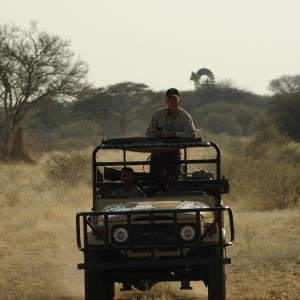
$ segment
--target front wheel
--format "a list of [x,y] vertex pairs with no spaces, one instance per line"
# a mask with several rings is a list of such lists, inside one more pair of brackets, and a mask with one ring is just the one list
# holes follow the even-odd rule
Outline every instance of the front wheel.
[[85,286],[85,300],[113,300],[114,296],[114,281],[110,278],[108,273],[102,270],[92,268],[98,264],[105,259],[100,253],[96,252],[85,252],[85,261],[86,267],[84,276]]
[[[226,279],[225,268],[224,264],[220,261],[218,263],[212,264],[209,265],[208,287],[208,300],[226,300]],[[214,248],[210,250],[210,258],[214,260],[222,259],[224,256],[224,250],[221,255],[219,248]]]
[[96,270],[85,270],[85,299],[88,300],[113,300],[114,298],[114,282],[110,280],[104,278],[104,275],[102,271]]

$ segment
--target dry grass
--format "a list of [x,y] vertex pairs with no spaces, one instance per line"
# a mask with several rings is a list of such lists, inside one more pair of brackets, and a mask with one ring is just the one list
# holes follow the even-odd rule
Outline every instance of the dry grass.
[[[36,166],[21,165],[1,165],[0,178],[0,262],[1,266],[0,281],[0,299],[83,299],[83,272],[77,270],[77,264],[83,260],[82,254],[77,250],[75,238],[75,216],[77,211],[90,211],[92,198],[92,191],[90,185],[86,183],[77,183],[73,186],[50,183],[43,168],[45,160],[41,160]],[[228,256],[232,258],[232,265],[227,266],[229,300],[238,299],[277,299],[298,299],[300,292],[299,280],[300,218],[299,208],[261,212],[248,212],[242,210],[243,204],[235,202],[232,204],[235,218],[236,238],[236,244],[228,249]],[[131,293],[128,299],[168,299],[183,298],[168,285],[160,285],[155,292],[148,294]]]
[[1,165],[0,182],[0,203],[1,207],[0,216],[1,223],[0,230],[0,261],[1,265],[0,284],[0,299],[55,299],[66,296],[77,296],[83,294],[82,285],[82,274],[76,270],[76,263],[81,260],[81,256],[76,247],[75,238],[75,215],[78,210],[90,210],[91,188],[86,185],[78,185],[74,188],[61,185],[50,184],[47,180],[41,164],[36,166],[18,165]]
[[245,299],[249,300],[270,299],[278,300],[283,299],[289,299],[294,300],[298,299],[300,292],[299,275],[300,277],[300,215],[299,208],[276,211],[264,212],[249,212],[235,211],[236,244],[228,249],[228,256],[232,258],[232,264],[227,268],[229,299]]

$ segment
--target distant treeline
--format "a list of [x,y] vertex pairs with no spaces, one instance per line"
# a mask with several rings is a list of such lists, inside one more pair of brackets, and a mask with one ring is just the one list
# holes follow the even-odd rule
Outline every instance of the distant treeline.
[[[80,149],[99,144],[102,138],[122,136],[144,136],[147,126],[154,111],[165,105],[165,91],[153,91],[144,83],[125,82],[98,88],[88,82],[88,65],[76,56],[70,48],[70,42],[59,37],[43,31],[39,31],[36,22],[32,22],[28,31],[12,23],[0,25],[0,161],[8,161],[13,157],[12,150],[19,127],[23,128],[25,144],[29,151],[42,151]],[[273,96],[262,96],[237,88],[233,84],[226,82],[215,83],[214,79],[199,83],[194,91],[182,91],[182,105],[193,117],[199,136],[204,132],[228,134],[235,137],[248,136],[272,125],[280,132],[295,140],[300,142],[300,75],[284,76],[271,81],[269,88],[273,92]]]
[[[85,96],[75,101],[69,102],[63,101],[59,102],[50,100],[37,110],[31,111],[22,125],[24,129],[27,146],[32,150],[41,151],[78,149],[99,144],[102,138],[126,136],[143,136],[153,113],[156,109],[165,106],[165,96],[164,91],[157,92],[150,89],[147,85],[130,82],[123,82],[108,87],[95,89]],[[225,133],[231,136],[239,137],[252,135],[257,131],[270,124],[275,124],[279,130],[296,141],[300,140],[299,112],[300,102],[299,93],[276,93],[272,96],[262,96],[234,87],[226,82],[221,84],[209,85],[193,91],[181,91],[182,101],[182,107],[190,113],[198,130],[198,135],[201,136],[201,131],[216,133]]]

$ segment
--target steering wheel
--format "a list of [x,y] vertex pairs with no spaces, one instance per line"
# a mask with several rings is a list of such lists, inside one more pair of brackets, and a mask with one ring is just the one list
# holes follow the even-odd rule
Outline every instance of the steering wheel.
[[[112,193],[117,190],[120,189],[122,189],[122,185],[114,187],[106,194],[108,194],[110,198],[130,198],[129,196],[117,197],[112,197]],[[131,187],[139,192],[139,193],[142,199],[145,195],[145,193],[137,186],[133,184],[131,184]]]

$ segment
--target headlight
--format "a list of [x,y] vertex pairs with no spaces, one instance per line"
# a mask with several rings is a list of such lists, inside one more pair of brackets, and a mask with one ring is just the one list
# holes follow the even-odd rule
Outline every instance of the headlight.
[[195,229],[190,225],[187,225],[183,226],[180,230],[180,237],[185,241],[190,241],[194,239],[196,232],[195,234]]
[[128,238],[128,233],[127,229],[122,227],[119,227],[115,229],[113,233],[113,236],[116,242],[120,243],[124,243]]

